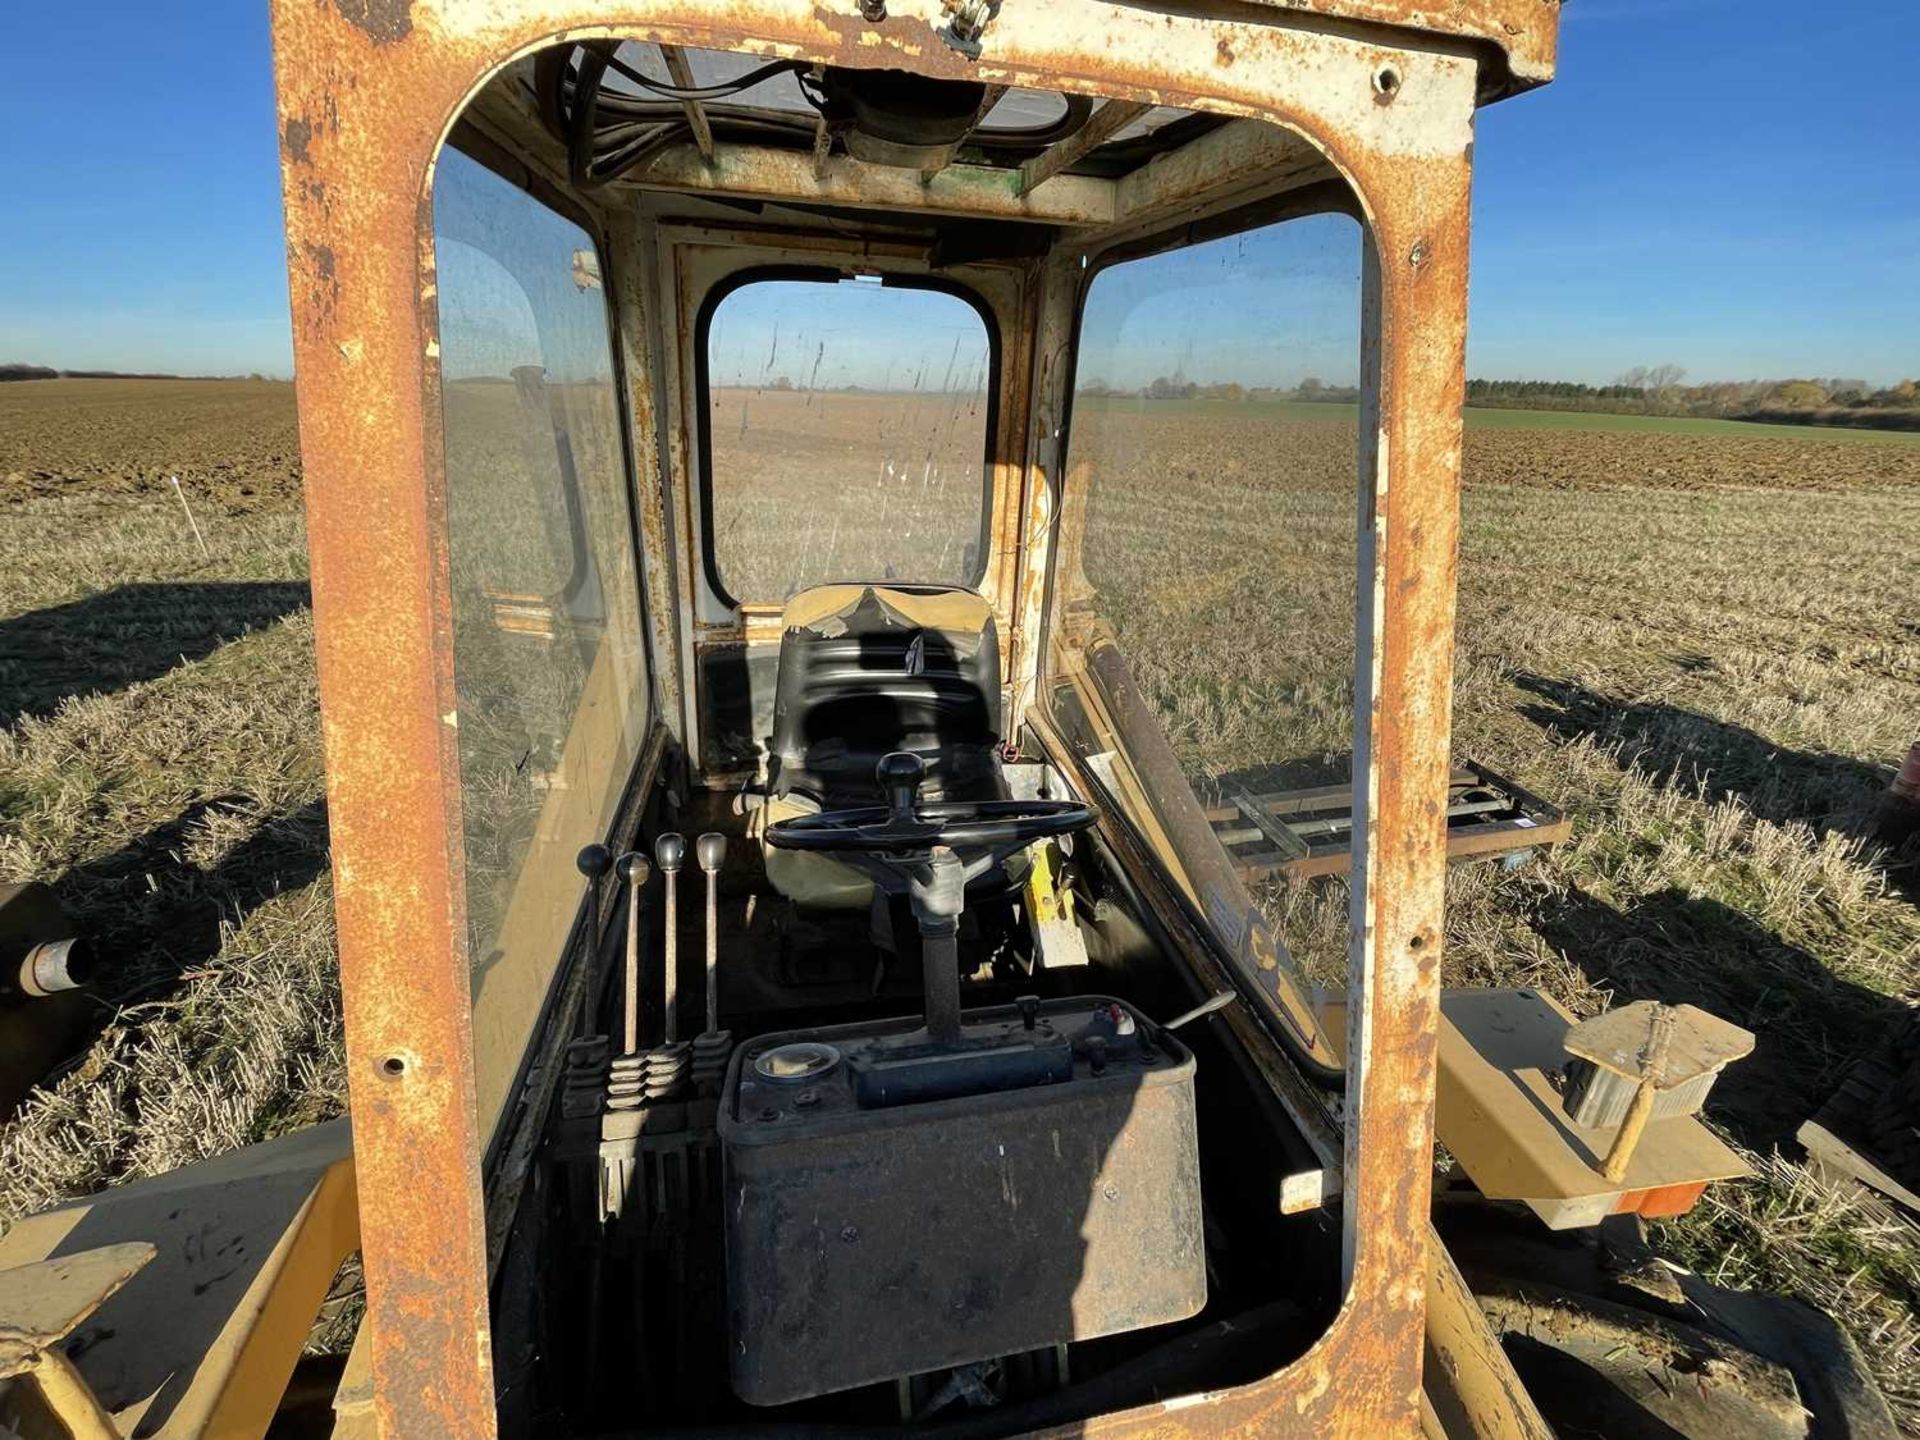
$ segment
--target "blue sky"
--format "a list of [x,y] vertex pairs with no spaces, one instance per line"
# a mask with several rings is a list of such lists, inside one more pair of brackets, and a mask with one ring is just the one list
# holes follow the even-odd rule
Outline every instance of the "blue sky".
[[[1482,113],[1479,124],[1470,368],[1477,375],[1607,380],[1634,364],[1679,363],[1696,379],[1839,373],[1881,382],[1920,372],[1920,157],[1911,73],[1920,57],[1920,6],[1905,0],[1835,0],[1819,8],[1777,0],[1568,0],[1558,81]],[[194,5],[77,3],[7,7],[0,46],[13,60],[0,91],[0,357],[66,366],[286,374],[291,369],[265,0],[198,0]]]
[[849,280],[829,285],[801,280],[759,282],[732,291],[716,307],[709,330],[710,384],[762,388],[783,377],[799,387],[829,389],[855,385],[867,388],[953,392],[984,391],[990,359],[989,337],[979,313],[953,294],[911,287],[886,287],[869,280]]

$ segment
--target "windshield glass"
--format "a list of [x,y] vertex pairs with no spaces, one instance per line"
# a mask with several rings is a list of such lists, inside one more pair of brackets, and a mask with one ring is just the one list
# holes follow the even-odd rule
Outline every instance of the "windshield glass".
[[711,554],[717,587],[735,600],[772,602],[824,581],[886,579],[972,585],[981,573],[992,348],[986,321],[968,301],[945,291],[856,280],[768,279],[733,288],[714,308],[707,326],[705,431]]

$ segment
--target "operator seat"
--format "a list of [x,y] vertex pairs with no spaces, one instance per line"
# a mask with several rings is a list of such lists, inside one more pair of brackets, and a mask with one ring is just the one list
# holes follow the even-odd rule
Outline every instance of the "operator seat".
[[1001,716],[999,652],[991,606],[978,592],[959,586],[876,582],[822,585],[796,593],[785,605],[773,711],[766,803],[755,818],[768,880],[779,892],[804,907],[865,910],[872,901],[872,879],[831,855],[773,848],[763,841],[766,826],[791,816],[887,803],[874,774],[880,758],[897,750],[916,754],[926,765],[925,798],[970,801],[1008,798],[999,760]]

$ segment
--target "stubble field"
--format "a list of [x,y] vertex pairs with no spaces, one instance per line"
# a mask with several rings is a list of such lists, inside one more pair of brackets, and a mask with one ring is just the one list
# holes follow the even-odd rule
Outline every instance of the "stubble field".
[[[1458,868],[1450,879],[1448,983],[1532,983],[1586,1014],[1617,998],[1693,999],[1760,1033],[1761,1051],[1715,1090],[1714,1122],[1755,1157],[1759,1179],[1719,1189],[1660,1243],[1712,1279],[1794,1292],[1837,1314],[1860,1342],[1906,1423],[1920,1422],[1920,1239],[1911,1223],[1826,1189],[1798,1165],[1791,1132],[1920,986],[1920,882],[1912,863],[1871,849],[1866,822],[1920,715],[1920,623],[1910,537],[1920,532],[1920,442],[1910,438],[1525,423],[1468,412],[1455,747],[1571,811],[1575,839],[1522,869]],[[247,382],[61,382],[0,387],[0,880],[47,879],[109,957],[96,1044],[0,1127],[0,1223],[58,1199],[278,1133],[335,1112],[344,1102],[291,389]],[[1197,778],[1214,779],[1280,760],[1341,765],[1351,658],[1352,424],[1335,407],[1218,407],[1115,404],[1104,420],[1078,416],[1081,457],[1103,467],[1085,563],[1141,679]],[[1338,881],[1263,896],[1303,963],[1323,977],[1337,966]],[[167,476],[176,474],[206,541],[203,556]],[[820,423],[868,424],[854,403]]]

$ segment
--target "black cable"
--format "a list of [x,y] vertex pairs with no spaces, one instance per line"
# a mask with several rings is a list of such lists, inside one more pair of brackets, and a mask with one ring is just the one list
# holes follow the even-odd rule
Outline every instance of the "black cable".
[[625,78],[649,91],[677,100],[699,100],[728,98],[782,73],[798,73],[810,68],[810,62],[795,60],[780,60],[771,62],[732,80],[707,85],[682,88],[650,77],[614,57],[610,67]]
[[[780,74],[794,74],[800,94],[817,114],[785,113],[752,106],[704,105],[710,125],[731,135],[812,140],[822,117],[832,120],[832,100],[817,82],[812,64],[796,60],[773,60],[734,79],[706,86],[678,87],[651,78],[620,59],[617,44],[604,41],[557,47],[542,53],[535,62],[534,86],[542,118],[566,145],[570,178],[582,190],[598,189],[692,135],[682,106],[738,96]],[[1093,114],[1092,100],[1082,95],[1064,95],[1061,117],[1044,125],[1013,128],[976,126],[959,144],[995,163],[1016,163],[1078,132]],[[647,91],[643,96],[605,88],[609,70]]]

